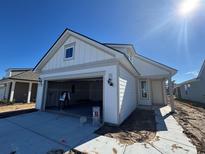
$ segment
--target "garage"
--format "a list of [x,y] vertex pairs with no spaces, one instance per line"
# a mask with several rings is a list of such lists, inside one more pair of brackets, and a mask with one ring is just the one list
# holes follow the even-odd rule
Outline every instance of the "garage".
[[[92,116],[93,111],[93,107],[100,107],[100,114],[101,120],[103,117],[103,78],[99,77],[97,78],[87,78],[79,79],[65,80],[67,79],[62,80],[48,81],[47,86],[47,90],[45,106],[45,110],[50,111],[62,112],[65,113],[77,116],[86,116],[87,118],[91,118]],[[61,98],[64,93],[66,93],[67,97],[62,103]],[[59,105],[61,103],[63,104]],[[68,97],[69,94],[69,99]]]

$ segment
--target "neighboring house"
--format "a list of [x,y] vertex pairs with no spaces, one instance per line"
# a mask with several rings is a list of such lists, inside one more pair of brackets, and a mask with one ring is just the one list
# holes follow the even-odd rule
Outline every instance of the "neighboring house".
[[38,75],[31,70],[33,69],[25,68],[11,68],[6,70],[6,76],[2,79],[0,81],[0,99],[9,100],[7,101],[14,102],[26,102],[30,103],[31,102],[35,102],[36,98],[37,91]]
[[80,109],[79,113],[83,115],[82,108],[90,107],[90,111],[92,115],[92,106],[100,106],[102,121],[107,123],[118,124],[122,123],[138,105],[163,105],[167,104],[165,89],[165,83],[168,79],[171,84],[171,77],[176,74],[176,70],[147,58],[138,54],[132,44],[117,44],[101,43],[71,30],[66,29],[39,62],[34,69],[34,71],[40,74],[38,87],[36,109],[45,110],[57,106],[60,94],[64,91],[68,91],[71,95],[71,104],[73,104]]
[[176,85],[175,88],[175,96],[178,98],[194,101],[198,102],[205,103],[205,60],[197,77],[197,78],[192,79]]

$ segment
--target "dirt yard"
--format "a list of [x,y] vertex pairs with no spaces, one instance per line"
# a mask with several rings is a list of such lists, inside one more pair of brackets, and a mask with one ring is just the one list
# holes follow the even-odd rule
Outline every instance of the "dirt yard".
[[136,109],[119,127],[111,126],[104,125],[99,129],[95,132],[98,134],[117,139],[120,143],[125,144],[132,144],[138,142],[143,142],[148,141],[154,138],[156,134],[156,130],[155,115],[154,111],[150,110],[148,110]]
[[203,106],[199,107],[201,105],[198,105],[189,101],[183,101],[175,100],[176,112],[174,115],[175,118],[178,122],[184,129],[184,133],[190,138],[192,142],[197,148],[198,153],[200,154],[204,154],[205,152],[205,109]]
[[35,107],[35,103],[14,103],[16,104],[8,105],[0,104],[0,113],[3,113],[13,111],[17,111],[29,109],[34,109]]

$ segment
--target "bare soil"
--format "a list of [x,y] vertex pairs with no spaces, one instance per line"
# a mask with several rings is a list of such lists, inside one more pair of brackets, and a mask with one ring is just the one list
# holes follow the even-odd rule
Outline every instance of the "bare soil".
[[1,104],[0,105],[0,113],[3,113],[13,111],[17,111],[30,109],[34,109],[35,107],[35,103],[17,103],[9,105]]
[[120,143],[125,144],[133,144],[137,142],[142,142],[149,141],[155,138],[156,134],[156,129],[155,114],[153,110],[147,110],[137,109],[119,126],[113,126],[105,125],[103,126],[95,132],[98,134],[117,139]]
[[178,122],[183,128],[184,129],[184,133],[191,139],[192,143],[196,146],[198,154],[204,154],[205,152],[205,110],[204,105],[199,104],[199,103],[181,100],[175,100],[176,112],[174,115],[175,118]]

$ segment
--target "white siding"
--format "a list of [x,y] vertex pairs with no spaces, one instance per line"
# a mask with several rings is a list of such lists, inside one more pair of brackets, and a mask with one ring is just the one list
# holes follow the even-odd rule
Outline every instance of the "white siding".
[[[195,81],[190,83],[184,84],[180,86],[181,96],[182,99],[185,99],[198,102],[205,103],[205,90],[204,86],[205,84],[205,80],[201,79],[199,81]],[[191,86],[187,88],[187,93],[186,95],[185,89],[185,85],[189,85],[188,84]]]
[[[193,101],[200,102],[205,104],[205,69],[204,65],[205,67],[205,61],[204,64],[202,66],[200,74],[198,79],[191,81],[193,82],[188,82],[183,84],[179,87],[181,92],[181,98],[184,99],[190,100]],[[185,84],[187,87],[187,92],[186,94],[185,88]],[[190,85],[189,87],[187,86]],[[180,97],[179,95],[178,97]]]
[[[50,70],[63,67],[86,63],[99,61],[113,58],[113,56],[100,49],[99,49],[72,36],[71,35],[57,51],[54,55],[46,64],[43,68],[42,70]],[[75,41],[75,49],[73,54],[74,58],[70,60],[64,60],[64,46],[69,44],[74,43]]]
[[136,82],[136,78],[126,70],[120,66],[119,67],[119,117],[120,123],[124,121],[132,112],[136,107],[137,103],[137,97]]
[[39,109],[40,110],[42,105],[43,99],[42,101],[43,97],[43,85],[38,84],[37,92],[36,101],[36,109]]

